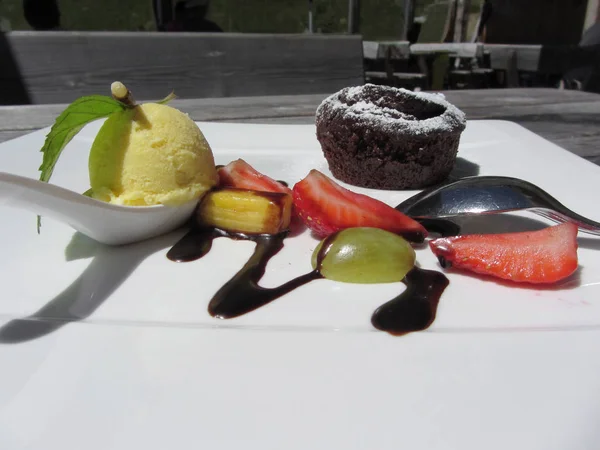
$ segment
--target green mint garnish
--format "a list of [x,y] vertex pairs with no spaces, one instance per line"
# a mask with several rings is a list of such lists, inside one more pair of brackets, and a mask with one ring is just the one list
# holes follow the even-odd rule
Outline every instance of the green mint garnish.
[[[40,180],[46,182],[50,180],[55,166],[64,148],[79,131],[87,124],[95,120],[103,118],[108,116],[115,112],[127,109],[124,104],[107,96],[93,95],[79,98],[72,103],[59,115],[46,138],[44,145],[41,150],[43,154],[43,161],[39,169],[41,171]],[[38,234],[40,231],[41,219],[38,215],[37,226]]]

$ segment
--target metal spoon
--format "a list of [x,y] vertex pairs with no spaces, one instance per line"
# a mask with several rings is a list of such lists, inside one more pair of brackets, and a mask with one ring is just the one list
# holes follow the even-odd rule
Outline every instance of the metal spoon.
[[118,206],[93,199],[61,187],[21,176],[0,172],[0,204],[5,204],[29,210],[43,216],[47,216],[66,223],[76,230],[104,244],[115,245],[132,243],[160,235],[179,227],[191,217],[197,202],[193,201],[177,206],[166,206],[162,205],[143,207]]
[[401,203],[396,209],[414,218],[421,219],[446,218],[457,216],[501,213],[520,210],[527,210],[558,223],[569,222],[576,224],[581,231],[589,234],[600,235],[600,223],[579,215],[566,207],[542,189],[531,183],[517,178],[494,176],[478,176],[465,178],[439,186],[427,189]]

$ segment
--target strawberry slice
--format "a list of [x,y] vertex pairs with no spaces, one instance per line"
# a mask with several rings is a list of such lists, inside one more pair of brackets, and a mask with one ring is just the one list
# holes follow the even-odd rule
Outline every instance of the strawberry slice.
[[399,234],[409,240],[416,242],[422,242],[427,233],[424,227],[414,220],[386,204],[368,196],[356,193],[344,188],[317,170],[311,170],[307,176],[293,186],[293,197],[295,209],[306,225],[319,237],[324,237],[343,229],[355,227],[368,227],[379,228]]
[[549,227],[538,231],[483,235],[469,235],[435,239],[429,242],[430,247],[444,268],[450,266],[517,282],[540,283],[553,283],[569,276],[576,270],[578,265],[577,250],[577,227],[569,222]]
[[238,159],[229,163],[229,164],[218,169],[218,173],[220,181],[220,186],[225,187],[231,187],[258,191],[275,192],[280,192],[287,193],[291,195],[292,191],[287,186],[259,172],[242,159]]

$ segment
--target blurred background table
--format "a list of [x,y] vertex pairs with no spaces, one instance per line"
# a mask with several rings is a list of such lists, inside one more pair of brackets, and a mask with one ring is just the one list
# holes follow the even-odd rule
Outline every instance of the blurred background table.
[[[600,95],[577,91],[540,88],[461,90],[443,92],[448,99],[462,109],[470,120],[483,119],[509,120],[517,123],[540,135],[550,141],[588,160],[600,165]],[[308,95],[242,97],[191,99],[173,100],[172,105],[186,112],[196,121],[223,121],[257,123],[314,124],[315,109],[327,94],[312,94]],[[0,106],[0,143],[50,125],[66,105],[48,105]]]

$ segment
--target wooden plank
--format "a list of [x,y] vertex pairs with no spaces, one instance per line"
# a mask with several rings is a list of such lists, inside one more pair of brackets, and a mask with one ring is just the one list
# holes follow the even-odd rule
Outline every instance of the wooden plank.
[[[489,118],[509,116],[516,117],[520,114],[529,114],[536,111],[564,111],[572,114],[579,112],[592,115],[597,113],[600,118],[600,95],[578,91],[541,88],[537,89],[510,89],[460,90],[443,92],[447,99],[460,107],[472,118]],[[201,121],[218,120],[236,120],[248,118],[263,118],[276,117],[313,116],[318,105],[325,98],[324,94],[291,96],[265,96],[234,98],[181,99],[172,100],[171,105],[186,112],[195,120]],[[65,104],[49,104],[51,105],[0,106],[0,131],[32,130],[51,125],[60,112],[64,109]]]
[[524,121],[541,123],[540,128],[551,128],[550,123],[556,121],[558,128],[552,132],[560,134],[561,127],[565,126],[565,136],[576,135],[587,135],[600,133],[598,129],[600,113],[600,102],[580,103],[552,105],[551,104],[522,106],[516,107],[512,105],[500,104],[496,107],[477,107],[465,106],[461,108],[467,114],[467,118],[471,120],[487,119],[516,121],[520,123]]
[[33,131],[33,130],[16,130],[12,131],[0,131],[0,143],[19,137]]
[[[488,90],[465,90],[444,92],[445,97],[464,111],[467,115],[468,120],[485,119],[508,120],[518,123],[547,139],[589,160],[600,163],[600,95],[585,92],[550,89],[492,89]],[[313,95],[201,99],[180,99],[173,102],[174,106],[186,112],[196,121],[222,121],[260,123],[314,123],[315,110],[325,96],[319,94]],[[65,105],[38,105],[34,106],[10,106],[0,107],[0,142],[51,124]]]
[[571,90],[562,90],[547,88],[516,88],[514,89],[460,90],[443,92],[445,96],[452,102],[463,107],[471,109],[489,108],[489,114],[493,114],[496,107],[504,107],[518,111],[525,107],[551,107],[556,108],[573,106],[578,108],[586,104],[600,106],[600,95],[596,94]]
[[479,43],[418,43],[410,45],[410,53],[416,55],[429,54],[441,52],[447,52],[451,57],[468,58],[479,58],[483,57],[484,51],[484,46]]
[[[313,95],[281,96],[264,96],[231,98],[177,99],[172,101],[170,105],[187,113],[196,121],[225,120],[235,120],[249,118],[260,118],[301,116],[314,117],[315,110],[327,94],[315,94]],[[0,106],[0,131],[21,130],[34,130],[51,125],[55,119],[66,106],[65,104],[47,104],[40,105]]]
[[253,118],[245,119],[238,119],[234,122],[239,123],[274,124],[291,124],[295,125],[299,124],[310,125],[315,123],[314,116],[307,117],[305,116],[292,116],[290,117],[281,117],[262,119]]
[[567,117],[558,115],[554,117],[545,118],[535,117],[531,120],[524,118],[519,118],[519,124],[524,127],[563,148],[585,159],[591,160],[597,164],[600,162],[600,151],[597,150],[600,143],[600,133],[586,134],[590,132],[590,122],[585,123],[580,126],[571,122],[571,120],[563,121]]
[[[519,114],[545,110],[571,113],[600,114],[600,95],[571,90],[519,88],[512,89],[460,90],[443,92],[447,99],[462,108],[472,118],[491,118],[499,116],[512,116],[516,118]],[[171,105],[186,112],[195,120],[201,121],[210,120],[235,120],[247,118],[289,117],[300,116],[313,116],[317,107],[326,95],[321,93],[312,95],[282,96],[265,96],[233,98],[181,99],[172,100]],[[50,125],[64,108],[65,104],[51,104],[47,105],[0,106],[0,131],[25,130],[37,129]]]
[[69,102],[82,95],[108,92],[110,82],[119,79],[127,84],[138,99],[157,98],[175,90],[178,96],[186,98],[326,93],[335,91],[345,86],[364,83],[362,41],[360,36],[310,35],[279,35],[208,33],[104,32],[13,32],[6,35],[33,103],[56,103]]
[[[600,166],[600,155],[596,155],[598,156],[591,156],[585,157],[583,158],[595,164]],[[564,148],[566,148],[565,146]]]

